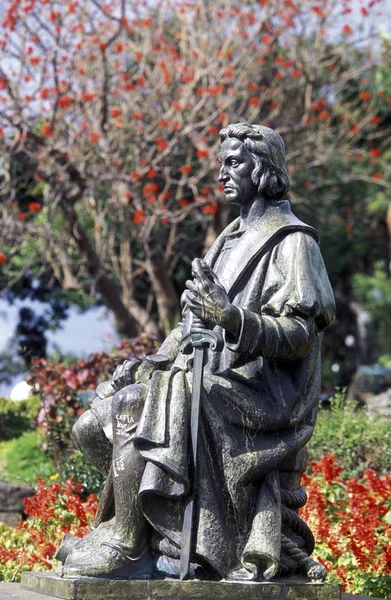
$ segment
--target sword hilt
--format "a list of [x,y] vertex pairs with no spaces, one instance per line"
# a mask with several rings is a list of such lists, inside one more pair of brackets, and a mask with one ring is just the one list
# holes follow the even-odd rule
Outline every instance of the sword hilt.
[[182,339],[179,350],[184,354],[188,355],[192,353],[193,349],[199,347],[209,347],[214,351],[218,351],[222,350],[224,343],[221,333],[207,328],[203,321],[195,317],[192,322],[190,332],[185,335]]

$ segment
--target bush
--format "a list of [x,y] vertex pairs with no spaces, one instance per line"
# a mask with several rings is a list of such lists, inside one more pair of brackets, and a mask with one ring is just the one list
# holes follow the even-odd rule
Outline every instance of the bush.
[[327,454],[318,462],[310,462],[310,474],[304,476],[303,483],[307,486],[308,502],[300,512],[312,529],[316,539],[315,558],[329,570],[330,578],[342,582],[343,589],[349,593],[389,598],[391,587],[391,476],[380,477],[371,469],[366,469],[361,478],[355,478],[344,481],[341,476],[343,469],[333,454]]
[[81,484],[83,487],[85,494],[95,494],[99,495],[102,490],[104,482],[104,478],[98,470],[86,461],[82,453],[77,450],[72,450],[68,455],[63,457],[61,468],[61,479],[63,480],[71,478]]
[[71,478],[63,485],[57,482],[47,484],[39,477],[37,493],[34,497],[25,499],[26,512],[30,517],[27,521],[23,522],[16,528],[12,528],[0,523],[0,581],[19,581],[23,571],[32,570],[53,570],[58,563],[53,557],[56,550],[65,534],[69,533],[82,538],[87,532],[97,509],[97,500],[95,495],[90,495],[83,501],[82,496],[83,486],[75,484]]
[[330,401],[330,409],[321,409],[313,436],[308,445],[310,460],[320,460],[323,455],[332,451],[336,457],[342,461],[344,478],[361,477],[366,469],[370,468],[380,475],[391,473],[391,429],[389,420],[382,418],[376,418],[368,415],[364,408],[359,408],[354,400],[346,400],[344,392],[338,392]]
[[19,436],[30,427],[32,422],[37,417],[41,403],[39,396],[33,396],[32,398],[23,401],[15,402],[7,398],[0,398],[0,440],[9,440]]

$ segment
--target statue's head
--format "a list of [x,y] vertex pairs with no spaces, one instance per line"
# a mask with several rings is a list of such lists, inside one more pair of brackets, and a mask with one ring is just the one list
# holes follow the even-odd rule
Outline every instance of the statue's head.
[[220,139],[222,143],[230,139],[235,139],[241,141],[252,157],[255,166],[251,174],[251,178],[259,193],[268,198],[273,199],[280,199],[288,192],[290,184],[285,162],[285,145],[280,135],[270,128],[264,126],[245,123],[238,123],[230,125],[220,131]]

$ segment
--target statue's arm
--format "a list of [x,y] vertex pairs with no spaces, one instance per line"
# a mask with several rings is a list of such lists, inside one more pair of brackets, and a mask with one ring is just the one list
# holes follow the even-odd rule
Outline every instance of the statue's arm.
[[157,354],[165,355],[170,361],[171,364],[175,359],[178,353],[180,344],[182,339],[182,333],[183,325],[181,321],[171,332],[166,338],[158,350]]
[[334,298],[317,242],[307,234],[297,232],[288,236],[273,250],[266,279],[259,312],[250,311],[235,305],[233,310],[236,314],[235,328],[226,328],[226,342],[229,349],[233,351],[268,358],[284,360],[296,360],[308,354],[317,335],[332,322],[335,312]]
[[296,360],[305,356],[309,352],[317,334],[316,326],[312,319],[300,317],[296,315],[275,317],[268,315],[260,315],[251,311],[239,309],[239,333],[236,338],[228,332],[226,336],[226,344],[231,351],[280,360]]

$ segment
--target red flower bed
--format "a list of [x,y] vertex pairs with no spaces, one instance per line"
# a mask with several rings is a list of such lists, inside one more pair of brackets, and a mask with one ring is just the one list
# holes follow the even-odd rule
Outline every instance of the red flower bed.
[[[313,530],[316,540],[315,558],[329,569],[329,579],[341,582],[344,590],[350,593],[387,598],[391,588],[391,476],[378,477],[372,469],[366,470],[363,477],[344,481],[340,477],[341,469],[333,455],[327,454],[318,462],[310,462],[311,474],[303,476],[309,499],[301,513]],[[40,478],[36,495],[25,501],[26,511],[30,518],[15,529],[0,524],[0,579],[18,580],[23,569],[51,570],[55,567],[54,552],[67,532],[81,537],[86,534],[97,507],[96,495],[91,494],[84,500],[81,494],[83,486],[76,484],[70,479],[63,485],[55,481],[46,485]]]
[[316,541],[315,558],[329,569],[330,577],[341,581],[344,590],[351,593],[388,598],[391,588],[391,476],[378,477],[374,470],[366,469],[362,477],[343,481],[340,476],[342,468],[332,454],[326,454],[320,461],[310,463],[311,470],[309,475],[304,475],[303,481],[309,497],[307,505],[301,510],[301,515],[308,523],[313,531]]
[[26,513],[31,517],[15,528],[11,528],[0,523],[0,580],[19,580],[22,572],[28,570],[53,570],[57,562],[53,557],[56,550],[65,534],[72,534],[81,538],[86,534],[95,514],[98,503],[95,495],[91,494],[84,500],[81,494],[84,488],[79,484],[75,484],[72,479],[67,480],[63,485],[57,482],[47,483],[39,478],[37,484],[38,488],[35,496],[25,499]]

